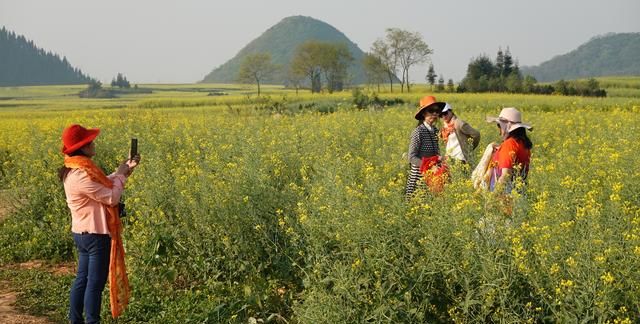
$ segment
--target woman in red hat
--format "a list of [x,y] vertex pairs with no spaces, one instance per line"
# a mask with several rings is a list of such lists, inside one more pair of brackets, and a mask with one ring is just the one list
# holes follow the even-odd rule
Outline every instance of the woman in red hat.
[[414,117],[418,120],[417,127],[412,131],[408,154],[410,166],[410,170],[407,181],[405,193],[407,198],[412,196],[421,177],[421,166],[424,165],[423,158],[432,158],[429,160],[439,160],[438,130],[435,125],[436,122],[445,105],[445,102],[437,102],[435,97],[431,96],[424,96],[420,101],[418,110]]
[[[112,314],[118,315],[128,300],[128,283],[124,266],[124,254],[120,234],[121,228],[119,217],[118,205],[127,178],[138,164],[140,160],[140,155],[133,157],[120,165],[115,172],[107,176],[90,160],[96,153],[94,140],[99,135],[100,129],[90,129],[74,124],[66,128],[62,133],[64,161],[64,167],[60,169],[60,178],[64,185],[67,203],[72,215],[72,230],[79,257],[76,277],[71,289],[69,319],[71,323],[99,323],[102,293],[106,283],[108,275],[111,271],[110,289],[111,293]],[[114,314],[114,292],[116,296],[116,309]]]

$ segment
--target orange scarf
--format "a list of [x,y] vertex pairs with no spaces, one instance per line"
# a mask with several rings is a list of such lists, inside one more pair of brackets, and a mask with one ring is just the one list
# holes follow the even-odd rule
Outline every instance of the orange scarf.
[[[125,266],[125,253],[121,236],[122,230],[122,225],[120,221],[118,206],[105,206],[108,212],[107,223],[111,238],[111,243],[109,273],[110,301],[112,317],[116,318],[120,316],[128,304],[130,295],[130,289]],[[65,167],[74,169],[78,168],[84,170],[92,180],[101,184],[109,188],[113,188],[113,183],[104,173],[101,169],[96,166],[90,158],[83,156],[65,156],[64,161]]]
[[440,136],[441,134],[441,139],[446,143],[450,134],[455,131],[455,119],[453,118],[451,118],[450,122],[444,124],[441,131]]

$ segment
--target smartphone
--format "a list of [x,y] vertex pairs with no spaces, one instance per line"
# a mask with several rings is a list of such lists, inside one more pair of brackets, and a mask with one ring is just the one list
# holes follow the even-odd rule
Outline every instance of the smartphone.
[[138,154],[138,148],[137,144],[138,144],[137,138],[131,138],[131,142],[129,154],[129,159],[131,159]]

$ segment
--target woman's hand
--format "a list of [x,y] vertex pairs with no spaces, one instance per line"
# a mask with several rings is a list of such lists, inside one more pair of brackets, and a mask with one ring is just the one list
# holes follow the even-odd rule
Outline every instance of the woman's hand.
[[127,160],[120,164],[116,172],[116,174],[120,174],[125,176],[126,177],[130,176],[133,171],[138,165],[140,161],[140,155],[137,155],[132,158],[128,160]]
[[129,169],[127,174],[126,175],[127,177],[130,176],[133,171],[139,164],[141,157],[138,153],[137,155],[136,155],[132,158],[126,161],[125,162]]

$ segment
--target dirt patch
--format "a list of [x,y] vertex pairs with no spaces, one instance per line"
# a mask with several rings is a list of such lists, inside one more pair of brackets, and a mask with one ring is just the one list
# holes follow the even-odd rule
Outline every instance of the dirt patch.
[[48,272],[55,275],[74,275],[76,272],[76,264],[73,262],[66,262],[53,264],[40,260],[34,260],[30,261],[17,264],[12,264],[2,267],[6,269],[17,270],[23,270],[40,269]]
[[7,196],[8,195],[1,190],[0,191],[0,222],[3,219],[13,211],[13,207],[12,206],[9,202]]
[[15,194],[8,190],[0,190],[0,222],[6,217],[15,211],[20,207],[28,203],[25,197],[20,198],[16,198]]
[[[13,287],[9,281],[0,281],[0,323],[5,324],[48,324],[53,323],[44,317],[38,317],[21,313],[15,306],[19,298],[19,292]],[[58,263],[54,264],[40,260],[35,260],[22,263],[6,265],[1,268],[13,270],[28,270],[37,269],[51,273],[55,275],[73,275],[76,271],[76,267],[75,263],[71,262]]]
[[28,315],[19,313],[15,308],[18,293],[12,290],[8,282],[6,281],[0,281],[0,323],[11,324],[46,324],[53,323],[45,318]]

